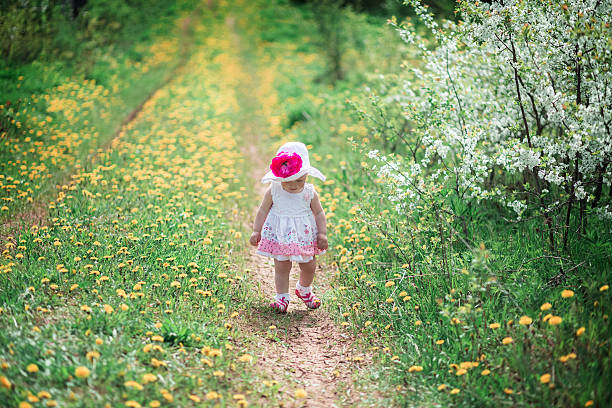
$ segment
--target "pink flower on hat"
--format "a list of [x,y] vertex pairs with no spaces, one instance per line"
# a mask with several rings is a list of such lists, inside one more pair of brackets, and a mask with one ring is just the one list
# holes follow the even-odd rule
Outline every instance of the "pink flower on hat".
[[287,152],[281,151],[272,159],[272,163],[270,164],[270,168],[274,176],[284,178],[291,176],[299,172],[302,166],[302,158],[295,152],[290,154]]

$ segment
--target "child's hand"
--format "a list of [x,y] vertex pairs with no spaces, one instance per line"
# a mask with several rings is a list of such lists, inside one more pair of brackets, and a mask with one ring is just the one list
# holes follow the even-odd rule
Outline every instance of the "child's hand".
[[317,236],[317,247],[321,250],[327,250],[328,248],[328,242],[326,234],[322,233],[318,233]]
[[257,246],[258,244],[261,239],[261,233],[257,232],[253,232],[250,238],[250,244],[253,246]]

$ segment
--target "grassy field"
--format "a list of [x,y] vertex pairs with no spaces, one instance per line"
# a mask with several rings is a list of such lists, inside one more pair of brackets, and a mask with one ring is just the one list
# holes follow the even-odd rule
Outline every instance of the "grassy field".
[[[465,226],[451,216],[440,218],[434,208],[423,209],[418,217],[405,217],[385,196],[385,185],[368,156],[370,149],[401,153],[403,149],[371,125],[376,97],[369,94],[387,79],[401,76],[399,67],[422,64],[383,19],[345,11],[342,18],[348,21],[344,79],[332,84],[312,9],[282,1],[235,2],[208,5],[186,2],[156,35],[132,45],[141,57],[136,61],[122,51],[96,63],[102,80],[92,79],[45,61],[17,67],[1,81],[11,96],[0,106],[3,257],[0,264],[0,400],[10,407],[49,406],[268,406],[302,404],[301,394],[281,398],[279,383],[258,372],[249,334],[240,331],[238,321],[262,306],[245,269],[248,227],[257,201],[248,149],[252,144],[267,157],[284,141],[299,140],[310,146],[311,161],[329,177],[317,185],[327,216],[331,250],[322,260],[333,267],[333,289],[323,294],[323,303],[340,328],[358,339],[359,347],[377,363],[356,373],[357,387],[375,391],[361,401],[362,406],[608,406],[611,401],[609,329],[611,245],[609,225],[592,221],[588,235],[572,243],[567,253],[550,253],[536,221],[506,222],[506,213],[491,205],[455,209],[471,221]],[[121,121],[145,99],[142,110],[122,128]],[[270,323],[284,322],[270,313]]]

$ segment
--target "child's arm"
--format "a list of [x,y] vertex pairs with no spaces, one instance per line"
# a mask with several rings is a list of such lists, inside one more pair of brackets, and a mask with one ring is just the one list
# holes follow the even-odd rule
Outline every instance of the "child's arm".
[[256,247],[261,239],[261,231],[264,223],[271,208],[273,203],[271,193],[271,187],[265,193],[262,201],[257,211],[253,227],[253,232],[250,238],[250,244]]
[[326,217],[323,209],[318,195],[316,191],[314,191],[314,195],[311,201],[311,208],[313,212],[317,228],[317,245],[319,249],[324,250],[328,249],[328,242],[326,232]]

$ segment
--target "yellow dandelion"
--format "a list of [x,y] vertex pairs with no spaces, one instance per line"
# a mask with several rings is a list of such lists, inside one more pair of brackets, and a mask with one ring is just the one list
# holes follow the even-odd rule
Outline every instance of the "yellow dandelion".
[[460,368],[460,369],[456,371],[456,375],[459,376],[461,376],[467,373],[467,370],[463,368]]
[[82,379],[86,378],[90,375],[90,371],[87,367],[83,366],[80,366],[75,369],[75,376]]
[[541,311],[545,311],[550,309],[552,308],[552,304],[548,302],[547,302],[543,304],[542,304],[540,308]]
[[197,395],[195,395],[191,394],[190,396],[189,394],[189,398],[193,401],[197,403],[202,401],[201,400]]
[[482,369],[481,375],[483,376],[487,376],[492,372],[488,369],[484,369],[483,371]]
[[423,369],[423,367],[418,365],[412,365],[408,370],[408,372],[412,373],[413,372],[421,372]]
[[563,290],[561,294],[562,297],[565,298],[569,298],[574,296],[574,292],[571,290]]
[[524,325],[530,325],[532,323],[532,319],[530,317],[526,316],[522,316],[519,321],[519,324]]
[[297,388],[295,392],[295,397],[299,399],[302,399],[307,397],[307,392],[302,388]]
[[585,327],[580,327],[576,332],[576,336],[578,336],[578,337],[585,333]]
[[145,373],[142,377],[142,382],[145,384],[152,382],[155,382],[157,379],[156,375],[149,373]]
[[248,363],[252,362],[253,358],[254,357],[249,354],[243,354],[243,355],[239,357],[239,361]]
[[559,316],[554,316],[550,317],[549,322],[548,320],[549,325],[558,325],[564,320]]
[[38,397],[42,399],[46,399],[51,398],[51,394],[49,392],[45,391],[41,391],[37,394],[38,396]]
[[211,391],[206,394],[206,399],[208,400],[212,400],[217,399],[221,396],[216,392],[214,391]]
[[546,384],[550,382],[551,378],[551,375],[547,373],[545,374],[544,374],[540,377],[540,381],[542,384]]
[[395,285],[395,282],[393,281],[388,281],[385,283],[385,287],[390,287]]
[[451,390],[450,393],[452,395],[458,394],[461,391],[457,388],[455,388]]
[[510,337],[506,337],[502,339],[502,344],[507,345],[513,342],[513,339]]
[[505,388],[504,391],[504,393],[509,395],[512,394],[513,394],[513,390],[509,388]]
[[141,406],[141,404],[136,401],[132,400],[129,400],[125,402],[125,406],[127,407],[134,408],[140,408]]
[[136,389],[140,391],[144,389],[144,387],[139,383],[135,381],[131,380],[130,381],[126,381],[124,384],[125,387],[132,388]]
[[592,400],[588,400],[584,405],[585,407],[589,407],[594,405],[594,401]]
[[27,366],[26,369],[29,373],[36,373],[40,370],[39,369],[37,365],[32,363]]
[[439,391],[441,391],[447,388],[446,384],[442,384],[438,386],[437,389]]
[[23,401],[19,403],[18,407],[21,408],[32,408],[32,405],[27,402]]
[[5,388],[7,389],[11,389],[12,385],[12,383],[4,376],[0,376],[0,385]]
[[444,342],[444,340],[442,339],[438,340],[436,342],[437,345],[442,345]]
[[599,289],[601,292],[606,291],[609,289],[609,285],[606,284],[602,286]]
[[157,408],[161,407],[161,403],[157,400],[154,400],[149,403],[149,407],[153,408]]
[[494,329],[496,329],[502,326],[498,323],[491,323],[489,326],[489,328]]

